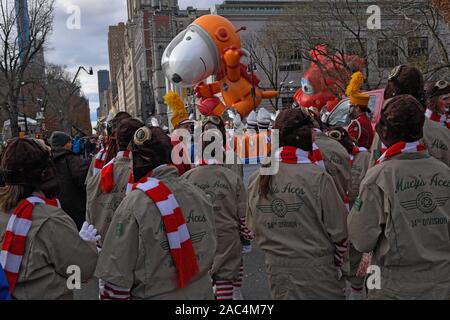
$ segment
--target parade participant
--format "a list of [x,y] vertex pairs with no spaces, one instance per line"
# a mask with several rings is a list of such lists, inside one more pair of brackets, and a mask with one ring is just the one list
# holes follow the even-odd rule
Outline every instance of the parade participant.
[[[410,94],[416,98],[421,104],[425,113],[424,88],[424,83],[423,76],[417,68],[402,65],[393,69],[389,77],[388,84],[385,91],[385,100],[382,111],[391,96],[404,94]],[[450,166],[450,133],[445,127],[425,117],[425,123],[423,129],[423,142],[427,148],[430,155]],[[371,149],[370,167],[374,165],[376,161],[386,149],[382,144],[376,133]]]
[[380,284],[378,289],[369,288],[368,297],[372,299],[450,299],[450,248],[448,224],[450,217],[449,187],[450,183],[450,168],[430,156],[421,142],[425,118],[421,104],[412,95],[400,95],[390,100],[382,112],[380,121],[375,128],[387,149],[377,161],[376,165],[368,171],[361,185],[359,198],[356,200],[348,219],[349,237],[356,249],[361,252],[374,252],[372,264],[381,267]]
[[86,281],[92,276],[96,264],[97,254],[95,243],[98,239],[94,228],[85,224],[79,234],[73,220],[59,207],[59,202],[55,197],[59,190],[55,167],[51,161],[49,153],[37,142],[27,139],[13,139],[9,144],[1,159],[1,172],[4,177],[6,186],[0,189],[0,233],[1,245],[0,261],[7,278],[12,298],[22,300],[45,299],[73,299],[73,292],[67,287],[67,279],[71,274],[67,273],[68,267],[74,265],[79,267],[81,271],[81,280]]
[[118,124],[124,119],[131,118],[130,114],[126,112],[118,112],[114,117],[107,125],[107,136],[105,140],[107,143],[103,147],[96,155],[92,160],[91,164],[89,168],[88,173],[85,184],[87,185],[89,180],[98,173],[100,172],[104,165],[108,163],[117,153],[117,149],[115,139],[115,131]]
[[[448,166],[450,166],[450,131],[442,125],[425,117],[422,142],[426,146],[428,151],[431,156],[443,162]],[[375,165],[376,161],[387,148],[383,144],[376,133],[372,148],[371,157],[369,163],[370,168]],[[388,102],[389,104],[390,99],[389,99],[384,102],[382,109],[383,111]]]
[[[222,148],[222,155],[210,159],[204,158],[200,166],[189,171],[183,175],[183,177],[204,191],[210,197],[214,211],[214,218],[217,241],[217,248],[212,268],[210,272],[216,288],[216,300],[232,300],[234,292],[233,283],[239,279],[240,268],[242,264],[242,247],[240,237],[240,227],[241,223],[245,223],[245,213],[247,201],[246,191],[241,177],[222,165],[225,158],[224,151]],[[204,150],[212,142],[204,141],[203,146]],[[217,130],[215,135],[219,140],[222,133]]]
[[425,104],[424,87],[425,83],[424,80],[423,75],[420,70],[415,67],[406,65],[400,65],[394,68],[393,68],[389,75],[387,84],[385,89],[384,96],[385,100],[392,98],[399,95],[409,94],[416,98],[422,105]]
[[368,114],[371,112],[368,106],[370,98],[368,95],[359,92],[364,80],[362,72],[358,71],[352,75],[352,78],[348,87],[347,88],[346,93],[350,98],[350,116],[352,120],[347,130],[350,136],[355,139],[357,145],[361,147],[370,148],[372,144],[374,136],[374,132]]
[[262,160],[266,158],[271,152],[271,132],[268,130],[271,123],[271,113],[262,107],[257,113],[252,111],[247,119],[247,131],[240,133],[236,129],[232,138],[234,151],[244,164],[260,164]]
[[249,130],[253,130],[257,131],[258,130],[257,113],[253,110],[248,116],[246,120],[246,129]]
[[351,208],[359,192],[359,188],[360,184],[366,173],[368,169],[370,155],[369,150],[363,147],[358,147],[355,141],[344,128],[340,127],[334,127],[329,130],[326,134],[331,138],[337,141],[345,148],[348,153],[350,158],[349,162],[351,170],[351,180],[347,195],[348,197],[348,202]]
[[171,141],[174,148],[182,142],[183,137],[177,135],[178,130],[185,130],[191,135],[191,139],[190,152],[187,147],[183,146],[178,155],[180,160],[183,162],[179,163],[172,163],[177,169],[180,176],[191,169],[192,169],[193,156],[194,150],[193,136],[194,132],[194,121],[189,119],[185,119],[179,123],[174,127],[174,130],[171,135]]
[[271,123],[271,113],[267,110],[264,108],[260,108],[257,114],[257,122],[259,131],[266,130],[268,130]]
[[[389,75],[387,84],[384,93],[384,105],[387,100],[399,95],[409,94],[415,97],[420,103],[425,104],[424,89],[425,82],[424,81],[423,75],[419,69],[406,65],[399,65],[392,69]],[[374,165],[376,161],[386,149],[386,148],[382,146],[379,136],[376,132],[370,150],[371,151],[370,166]]]
[[311,117],[314,128],[314,140],[321,151],[325,165],[325,169],[332,177],[338,190],[340,196],[344,200],[346,197],[351,178],[351,173],[349,161],[349,156],[346,150],[340,143],[329,137],[322,131],[322,124],[319,115],[309,110],[303,108],[299,108]]
[[[164,96],[164,100],[172,114],[171,115],[171,122],[173,126],[174,130],[171,135],[171,141],[174,148],[182,142],[183,137],[178,135],[178,130],[185,130],[191,135],[191,139],[194,132],[194,121],[190,120],[187,112],[185,108],[184,103],[177,93],[172,91],[170,91]],[[190,156],[190,152],[187,147],[183,146],[180,150],[179,155],[180,164],[179,161],[175,161],[174,165],[177,169],[180,176],[191,169],[192,167],[191,163],[193,162]]]
[[[225,166],[242,178],[244,175],[242,162],[238,155],[232,150],[229,148],[227,148],[227,136],[225,126],[222,118],[215,116],[210,116],[203,119],[202,126],[202,133],[210,129],[215,129],[220,131],[222,135],[223,146],[226,150]],[[227,159],[233,162],[232,163],[228,163]]]
[[424,128],[424,134],[423,141],[428,150],[429,154],[433,157],[441,161],[450,167],[450,131],[440,123],[430,120],[432,119],[425,118]]
[[84,185],[86,178],[89,164],[79,156],[73,153],[70,136],[61,131],[56,131],[51,134],[50,141],[52,155],[52,159],[55,165],[57,172],[57,176],[60,187],[60,192],[58,196],[63,210],[72,218],[77,226],[78,230],[80,230],[85,219],[86,201],[86,190]]
[[425,115],[427,118],[442,125],[450,130],[450,119],[448,115],[450,106],[450,83],[444,80],[440,80],[432,83],[427,86],[426,94],[427,100],[426,104],[427,108]]
[[100,293],[102,299],[214,299],[211,280],[208,272],[212,265],[216,249],[216,238],[214,230],[214,215],[210,200],[203,192],[185,179],[179,178],[176,168],[169,165],[171,161],[171,140],[159,127],[142,127],[136,132],[132,142],[133,164],[133,175],[136,182],[116,211],[104,242],[95,274],[106,283]]
[[266,269],[269,279],[271,294],[274,299],[344,299],[345,280],[340,275],[345,253],[347,237],[346,221],[347,211],[331,176],[324,170],[320,152],[313,140],[311,119],[299,108],[280,111],[273,128],[279,130],[281,148],[277,152],[275,157],[279,162],[279,169],[275,175],[263,175],[258,171],[250,177],[248,193],[247,221],[250,229],[255,233],[256,241],[265,254]]
[[91,179],[86,187],[87,191],[86,220],[95,226],[104,240],[115,211],[125,197],[129,181],[131,170],[131,160],[132,156],[128,147],[135,133],[143,124],[140,120],[133,118],[126,118],[119,123],[115,130],[116,139],[114,141],[117,145],[118,153],[110,162],[103,167],[100,173]]
[[[269,129],[271,125],[272,115],[269,111],[262,107],[258,112],[257,118],[259,135],[258,136],[258,154],[257,152],[259,158],[263,159],[271,154],[272,148],[271,150],[272,145],[271,140],[271,133]],[[261,143],[265,143],[265,147],[262,147]]]
[[[359,193],[359,189],[361,182],[365,175],[368,169],[370,156],[370,152],[366,148],[356,146],[354,139],[350,137],[347,131],[341,127],[336,127],[331,129],[327,133],[328,136],[340,142],[350,155],[351,179],[351,184],[348,190],[346,202],[348,205],[349,209],[351,209]],[[359,277],[357,273],[363,255],[354,249],[353,245],[349,242],[349,257],[348,266],[346,266],[347,278],[351,285],[350,289],[349,300],[358,300],[362,299],[362,293],[364,285],[364,277]]]

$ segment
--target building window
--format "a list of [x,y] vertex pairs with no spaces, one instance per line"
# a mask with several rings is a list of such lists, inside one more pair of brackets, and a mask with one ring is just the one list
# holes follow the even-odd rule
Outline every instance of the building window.
[[420,62],[423,61],[427,61],[429,56],[429,47],[428,38],[426,37],[410,37],[412,38],[408,38],[408,58],[410,63]]
[[280,62],[279,65],[279,70],[282,71],[298,71],[302,70],[302,59],[301,50],[299,49],[291,49],[285,50],[281,49],[279,55]]
[[395,40],[379,40],[378,43],[378,67],[381,68],[392,68],[398,65],[399,65],[399,57],[397,44],[393,41],[397,41]]
[[292,105],[294,101],[294,99],[292,95],[288,96],[290,97],[282,97],[281,100],[282,108],[290,108]]
[[360,57],[366,57],[367,53],[367,40],[363,38],[357,39],[352,38],[348,39],[345,39],[345,50],[346,54],[351,55],[356,55]]
[[163,59],[162,58],[164,52],[164,48],[163,46],[159,46],[158,49],[158,53],[159,59]]

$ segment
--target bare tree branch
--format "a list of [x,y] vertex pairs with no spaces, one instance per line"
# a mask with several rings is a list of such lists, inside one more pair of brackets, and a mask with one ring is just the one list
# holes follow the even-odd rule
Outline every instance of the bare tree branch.
[[[42,76],[42,72],[37,73],[34,69],[37,65],[37,57],[41,54],[52,28],[54,9],[54,0],[28,0],[29,30],[21,34],[18,26],[19,16],[16,9],[14,0],[2,0],[0,3],[0,77],[4,85],[0,85],[0,104],[7,112],[11,121],[11,132],[13,136],[18,136],[19,129],[18,125],[19,103],[19,97],[28,85],[34,82],[39,81]],[[19,46],[19,37],[27,36],[22,41],[22,47]],[[39,66],[41,69],[45,66]],[[22,109],[26,106],[23,104]]]

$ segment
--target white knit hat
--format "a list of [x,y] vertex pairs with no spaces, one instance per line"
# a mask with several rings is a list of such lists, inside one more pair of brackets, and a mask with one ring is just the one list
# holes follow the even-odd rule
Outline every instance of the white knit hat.
[[248,115],[247,120],[247,128],[250,129],[256,129],[258,124],[257,119],[257,114],[254,110]]
[[258,128],[261,129],[268,129],[270,125],[271,121],[271,113],[267,110],[265,108],[261,108],[258,112],[257,119]]

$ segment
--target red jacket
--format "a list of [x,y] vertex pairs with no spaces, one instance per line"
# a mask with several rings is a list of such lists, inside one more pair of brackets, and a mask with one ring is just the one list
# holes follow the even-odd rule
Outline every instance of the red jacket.
[[354,138],[357,142],[358,146],[363,147],[370,149],[371,147],[374,136],[374,131],[370,121],[366,113],[364,112],[359,115],[355,120],[353,120],[348,128],[348,132],[350,136]]

